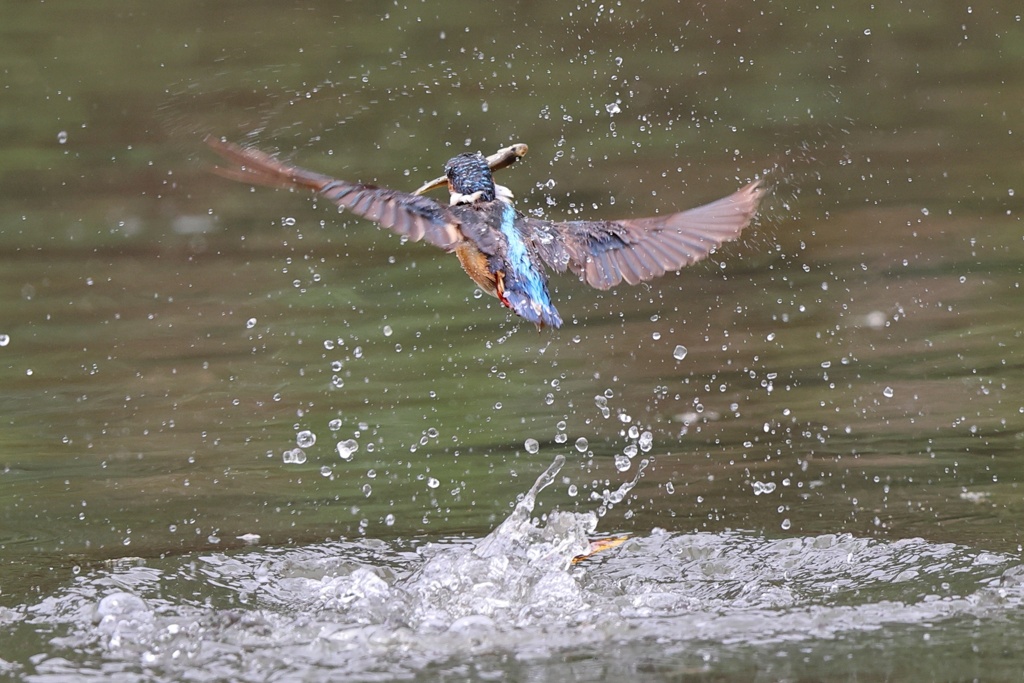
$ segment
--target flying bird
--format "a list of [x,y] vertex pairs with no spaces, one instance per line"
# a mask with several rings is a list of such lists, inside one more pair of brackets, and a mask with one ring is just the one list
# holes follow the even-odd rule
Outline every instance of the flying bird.
[[[635,285],[700,261],[725,242],[735,240],[751,222],[766,191],[759,179],[729,195],[703,206],[676,213],[641,218],[557,222],[528,217],[514,208],[511,190],[494,183],[492,172],[513,164],[527,154],[526,144],[511,145],[486,158],[481,153],[462,153],[446,161],[444,176],[428,182],[413,193],[342,180],[287,164],[255,148],[245,148],[208,135],[205,142],[232,166],[213,168],[218,175],[242,182],[270,186],[307,188],[359,216],[375,222],[413,241],[423,240],[455,254],[469,277],[513,312],[538,326],[561,327],[562,320],[550,297],[545,266],[556,272],[570,271],[592,287],[606,291],[622,282]],[[446,184],[451,197],[447,206],[422,195]]]

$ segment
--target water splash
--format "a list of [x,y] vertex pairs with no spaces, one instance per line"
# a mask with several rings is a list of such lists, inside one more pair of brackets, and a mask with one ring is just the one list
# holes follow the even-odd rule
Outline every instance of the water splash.
[[532,521],[531,516],[539,493],[553,483],[566,462],[566,456],[559,454],[517,503],[512,513],[489,535],[480,542],[473,553],[481,558],[521,556],[544,567],[556,566],[566,570],[574,557],[585,552],[589,546],[588,535],[596,529],[596,517],[592,514],[580,514],[553,512],[548,515],[547,524],[543,527]]
[[[954,638],[958,624],[970,629],[973,643],[984,643],[1024,629],[1024,572],[1019,557],[915,539],[887,543],[844,535],[773,539],[742,532],[675,534],[656,529],[593,561],[574,566],[572,558],[586,552],[599,515],[550,511],[542,520],[533,517],[540,493],[555,481],[566,460],[560,454],[522,496],[509,516],[485,539],[435,542],[419,547],[366,539],[295,548],[250,548],[243,551],[157,560],[130,560],[80,573],[70,584],[26,607],[0,610],[0,639],[34,639],[33,660],[4,666],[30,678],[119,677],[123,680],[241,680],[258,670],[262,679],[320,680],[406,678],[450,669],[455,677],[511,677],[529,662],[541,665],[551,681],[571,679],[576,673],[571,662],[590,661],[608,675],[628,663],[666,655],[738,662],[779,660],[779,651],[793,652],[786,662],[807,662],[805,641],[816,640],[812,652],[837,657],[889,628],[891,639]],[[617,491],[627,493],[633,480]]]

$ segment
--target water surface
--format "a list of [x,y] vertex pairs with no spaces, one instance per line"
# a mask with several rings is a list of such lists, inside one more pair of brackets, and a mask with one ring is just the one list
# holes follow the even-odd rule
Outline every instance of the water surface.
[[[75,679],[98,672],[131,680],[418,677],[677,678],[1019,679],[1022,434],[1020,155],[1022,26],[1014,4],[821,8],[795,3],[723,8],[669,3],[510,6],[321,4],[299,6],[56,2],[13,8],[0,31],[5,101],[0,196],[0,671],[31,680]],[[776,189],[749,235],[698,266],[641,287],[595,292],[567,277],[552,281],[565,327],[538,333],[475,290],[452,257],[401,240],[296,193],[238,186],[210,175],[205,133],[260,147],[337,176],[412,190],[458,152],[528,142],[525,163],[501,173],[523,210],[551,218],[646,215],[699,205],[766,173]],[[491,584],[495,601],[444,602],[430,580],[433,562],[469,562],[557,455],[567,461],[533,509],[537,529],[468,587]],[[573,544],[590,534],[632,534],[627,544],[572,566]],[[537,560],[546,543],[558,547],[553,566]]]

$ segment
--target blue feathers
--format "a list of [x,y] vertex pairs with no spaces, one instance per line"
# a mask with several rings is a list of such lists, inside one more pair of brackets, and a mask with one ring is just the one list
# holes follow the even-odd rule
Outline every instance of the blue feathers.
[[445,166],[445,174],[448,180],[451,192],[462,197],[468,197],[479,193],[475,200],[484,202],[493,201],[496,197],[496,191],[491,172],[486,159],[478,152],[476,153],[464,153],[450,159]]
[[505,297],[512,308],[517,314],[538,325],[546,325],[556,328],[561,327],[562,321],[550,298],[546,285],[546,277],[533,260],[516,224],[517,213],[511,204],[503,204],[500,220],[500,229],[506,240],[508,267],[505,271],[504,277]]
[[460,260],[469,275],[488,292],[496,296],[517,314],[539,326],[561,327],[562,321],[552,303],[546,286],[547,278],[540,266],[536,248],[526,242],[522,231],[526,223],[525,217],[517,212],[511,203],[498,198],[488,162],[481,154],[464,153],[450,159],[446,164],[445,171],[451,197],[452,212],[460,219],[460,231],[474,246],[478,256],[486,259],[486,275],[476,264],[476,260],[464,249],[458,251]]

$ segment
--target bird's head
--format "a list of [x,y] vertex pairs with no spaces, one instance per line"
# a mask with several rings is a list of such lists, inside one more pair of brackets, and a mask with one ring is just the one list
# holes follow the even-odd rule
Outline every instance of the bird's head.
[[444,168],[451,197],[451,204],[458,204],[474,203],[484,201],[493,201],[496,197],[496,190],[491,171],[486,158],[481,153],[463,153],[448,160]]

